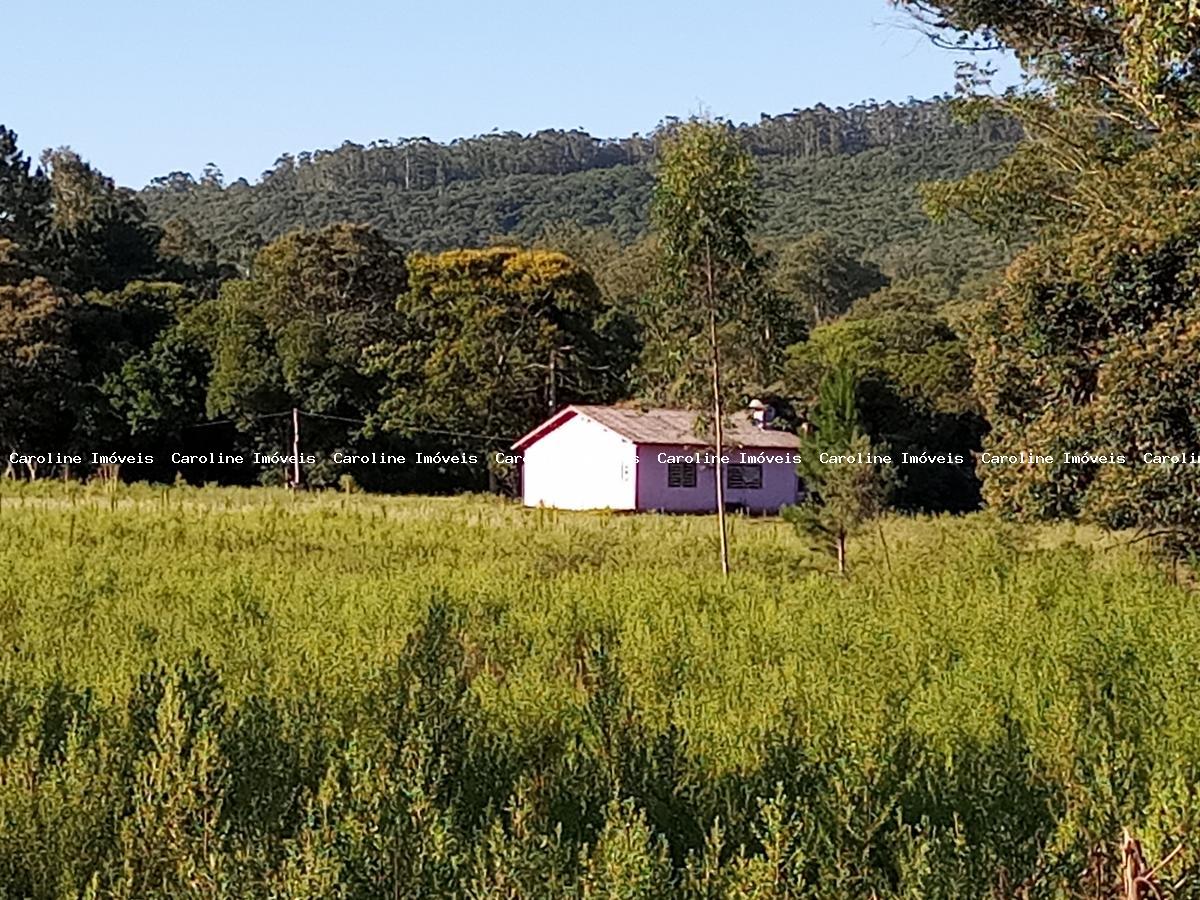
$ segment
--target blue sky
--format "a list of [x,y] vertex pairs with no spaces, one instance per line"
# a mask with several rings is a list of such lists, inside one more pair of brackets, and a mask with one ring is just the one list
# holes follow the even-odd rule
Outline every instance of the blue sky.
[[[120,182],[136,187],[172,170],[198,171],[212,160],[228,178],[255,178],[282,153],[334,147],[343,142],[421,135],[440,141],[492,131],[579,127],[603,137],[650,131],[664,116],[703,112],[741,122],[821,102],[837,107],[868,98],[899,101],[942,93],[953,88],[954,56],[929,45],[885,0],[735,0],[610,0],[578,3],[531,0],[415,4],[398,0],[295,1],[219,0],[193,5],[164,0],[59,0],[51,4],[22,3],[5,12],[6,27],[21,40],[6,40],[7,96],[0,97],[0,122],[17,130],[26,153],[67,143]],[[1015,80],[1016,67],[1004,63],[1001,80]]]

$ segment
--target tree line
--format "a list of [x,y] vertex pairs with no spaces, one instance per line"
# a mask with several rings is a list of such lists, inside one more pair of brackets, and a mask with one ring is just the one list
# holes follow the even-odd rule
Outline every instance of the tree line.
[[[285,156],[254,185],[240,179],[229,185],[214,164],[198,176],[179,171],[155,180],[141,195],[153,219],[161,224],[181,216],[220,248],[223,256],[246,265],[262,244],[300,227],[317,228],[343,221],[368,223],[405,248],[434,251],[487,244],[501,237],[526,244],[561,220],[612,230],[625,244],[648,233],[657,149],[671,126],[670,120],[652,134],[605,142],[579,132],[491,135],[443,144],[422,139],[345,146],[334,150]],[[895,105],[861,105],[842,110],[818,107],[731,128],[755,158],[763,193],[759,234],[784,239],[819,230],[835,235],[847,248],[885,267],[936,269],[951,277],[1003,261],[994,243],[970,223],[959,221],[935,227],[922,212],[916,186],[931,179],[961,177],[1004,159],[1020,136],[1011,118],[961,123],[946,99]]]
[[[124,477],[170,480],[179,472],[171,452],[241,454],[244,468],[191,466],[183,477],[240,483],[287,478],[284,467],[254,466],[251,455],[290,451],[293,407],[304,413],[305,480],[314,485],[356,485],[377,490],[446,491],[511,484],[512,472],[487,462],[488,455],[566,403],[628,401],[674,405],[691,401],[693,377],[704,368],[687,339],[680,295],[670,282],[661,225],[631,243],[609,230],[567,221],[546,226],[531,240],[429,253],[402,247],[371,225],[342,223],[290,232],[258,248],[246,261],[232,260],[184,218],[153,223],[139,194],[118,187],[70,150],[50,152],[36,165],[6,129],[3,138],[3,280],[0,284],[0,339],[6,344],[0,437],[7,454],[47,451],[152,455],[154,462],[129,466]],[[815,360],[801,351],[865,301],[888,308],[891,294],[919,293],[925,306],[904,321],[869,315],[868,333],[887,344],[916,318],[941,342],[965,347],[937,311],[956,291],[953,278],[895,279],[829,233],[814,231],[779,240],[755,231],[762,207],[755,167],[735,128],[714,122],[702,127],[745,164],[746,260],[755,276],[741,288],[737,315],[721,316],[731,401],[736,408],[752,396],[771,400],[783,411],[803,409]],[[968,401],[937,417],[912,412],[932,405],[931,386],[914,377],[901,387],[881,388],[877,412],[898,426],[891,438],[909,447],[943,439],[977,441],[982,424]],[[335,456],[404,455],[469,448],[477,463],[434,473],[427,469],[332,463]],[[896,501],[913,508],[971,508],[978,498],[969,476],[958,493],[916,488]],[[10,461],[7,473],[26,478],[51,474]],[[696,123],[676,123],[666,141],[687,135]],[[895,375],[878,368],[880,386]],[[898,396],[911,409],[893,412]]]
[[[346,141],[338,149],[283,154],[261,175],[260,184],[269,191],[293,187],[312,190],[342,189],[376,183],[412,192],[445,187],[455,182],[519,175],[562,175],[574,172],[646,164],[656,156],[674,118],[652,133],[617,139],[600,139],[580,130],[545,129],[529,135],[513,132],[493,133],[441,143],[422,137],[379,139],[364,145]],[[981,143],[1016,143],[1021,137],[1019,122],[1007,116],[966,121],[956,120],[945,98],[878,104],[872,101],[836,109],[821,104],[779,115],[762,114],[758,122],[735,127],[745,148],[759,159],[801,159],[826,155],[857,154],[870,149],[948,139],[969,139]],[[152,193],[181,193],[225,190],[225,177],[216,164],[207,165],[198,179],[192,173],[177,171],[153,179],[147,189]],[[249,188],[246,179],[237,179],[229,188]]]
[[[337,224],[292,231],[234,260],[185,217],[154,223],[140,196],[118,188],[69,151],[50,152],[36,168],[4,132],[2,339],[6,344],[1,435],[8,446],[197,442],[191,429],[202,423],[205,442],[280,447],[279,409],[296,405],[326,418],[309,432],[314,448],[416,445],[438,432],[514,437],[563,403],[623,400],[697,406],[694,382],[715,346],[725,365],[712,380],[731,404],[755,395],[775,402],[793,424],[803,415],[852,442],[899,451],[953,451],[969,461],[958,470],[889,483],[888,502],[902,509],[971,509],[981,501],[1021,519],[1079,517],[1191,547],[1200,510],[1200,483],[1194,466],[1121,467],[1082,463],[973,470],[973,452],[1018,447],[1046,454],[1198,450],[1195,326],[1195,125],[1200,94],[1190,67],[1178,65],[1194,39],[1187,22],[1100,4],[1026,19],[1001,4],[909,3],[936,40],[959,44],[998,42],[1017,53],[1032,80],[1000,98],[960,103],[979,122],[1016,119],[1026,137],[993,165],[963,174],[950,168],[921,188],[922,208],[938,222],[966,221],[991,242],[994,265],[957,270],[887,267],[835,234],[768,230],[770,183],[760,172],[742,181],[735,198],[739,221],[728,233],[732,278],[716,309],[696,305],[694,222],[670,214],[671,152],[692,156],[692,176],[711,162],[688,138],[760,171],[742,130],[725,123],[670,123],[659,136],[646,229],[631,237],[582,218],[546,224],[524,241],[508,235],[472,248],[429,251],[403,246],[372,224]],[[311,476],[324,483],[358,473],[317,470]],[[487,473],[474,471],[452,487],[478,484]],[[706,333],[694,329],[699,310],[709,317]],[[371,487],[431,487],[411,481]]]

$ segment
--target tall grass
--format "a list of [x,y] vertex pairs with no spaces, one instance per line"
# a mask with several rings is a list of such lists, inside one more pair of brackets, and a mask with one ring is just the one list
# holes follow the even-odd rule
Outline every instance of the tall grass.
[[[486,498],[408,499],[189,488],[116,490],[3,485],[0,504],[0,897],[1009,897],[1116,896],[1115,840],[1129,826],[1156,860],[1195,835],[1200,737],[1200,614],[1194,596],[1128,547],[1073,529],[1027,531],[987,518],[895,520],[851,550],[851,578],[831,577],[788,527],[770,520],[733,520],[733,578],[719,578],[711,520],[531,511]],[[1189,897],[1197,858],[1189,845],[1161,875]]]

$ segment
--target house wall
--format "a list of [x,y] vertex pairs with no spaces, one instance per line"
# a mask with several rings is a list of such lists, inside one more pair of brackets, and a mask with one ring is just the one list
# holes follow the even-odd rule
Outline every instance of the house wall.
[[[673,512],[702,512],[715,510],[715,465],[701,463],[697,465],[697,482],[694,488],[668,487],[668,462],[660,460],[660,455],[694,455],[701,451],[691,447],[660,445],[640,445],[638,449],[637,478],[637,509]],[[783,506],[795,504],[797,499],[798,476],[793,462],[762,462],[762,487],[758,489],[726,489],[726,504],[739,504],[750,511],[775,512]],[[791,451],[771,449],[762,451],[746,450],[748,454],[760,452],[768,456],[788,455]],[[732,465],[740,460],[738,450],[726,451]]]
[[635,510],[636,452],[633,443],[601,425],[581,416],[575,416],[524,449],[523,456],[522,491],[525,506],[544,506],[568,509],[598,509]]

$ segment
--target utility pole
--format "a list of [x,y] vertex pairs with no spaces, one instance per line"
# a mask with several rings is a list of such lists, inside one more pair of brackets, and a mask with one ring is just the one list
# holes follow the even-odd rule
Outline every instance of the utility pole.
[[299,411],[297,407],[293,407],[292,413],[293,427],[293,473],[292,486],[294,490],[299,490],[301,486],[300,443],[300,424]]

